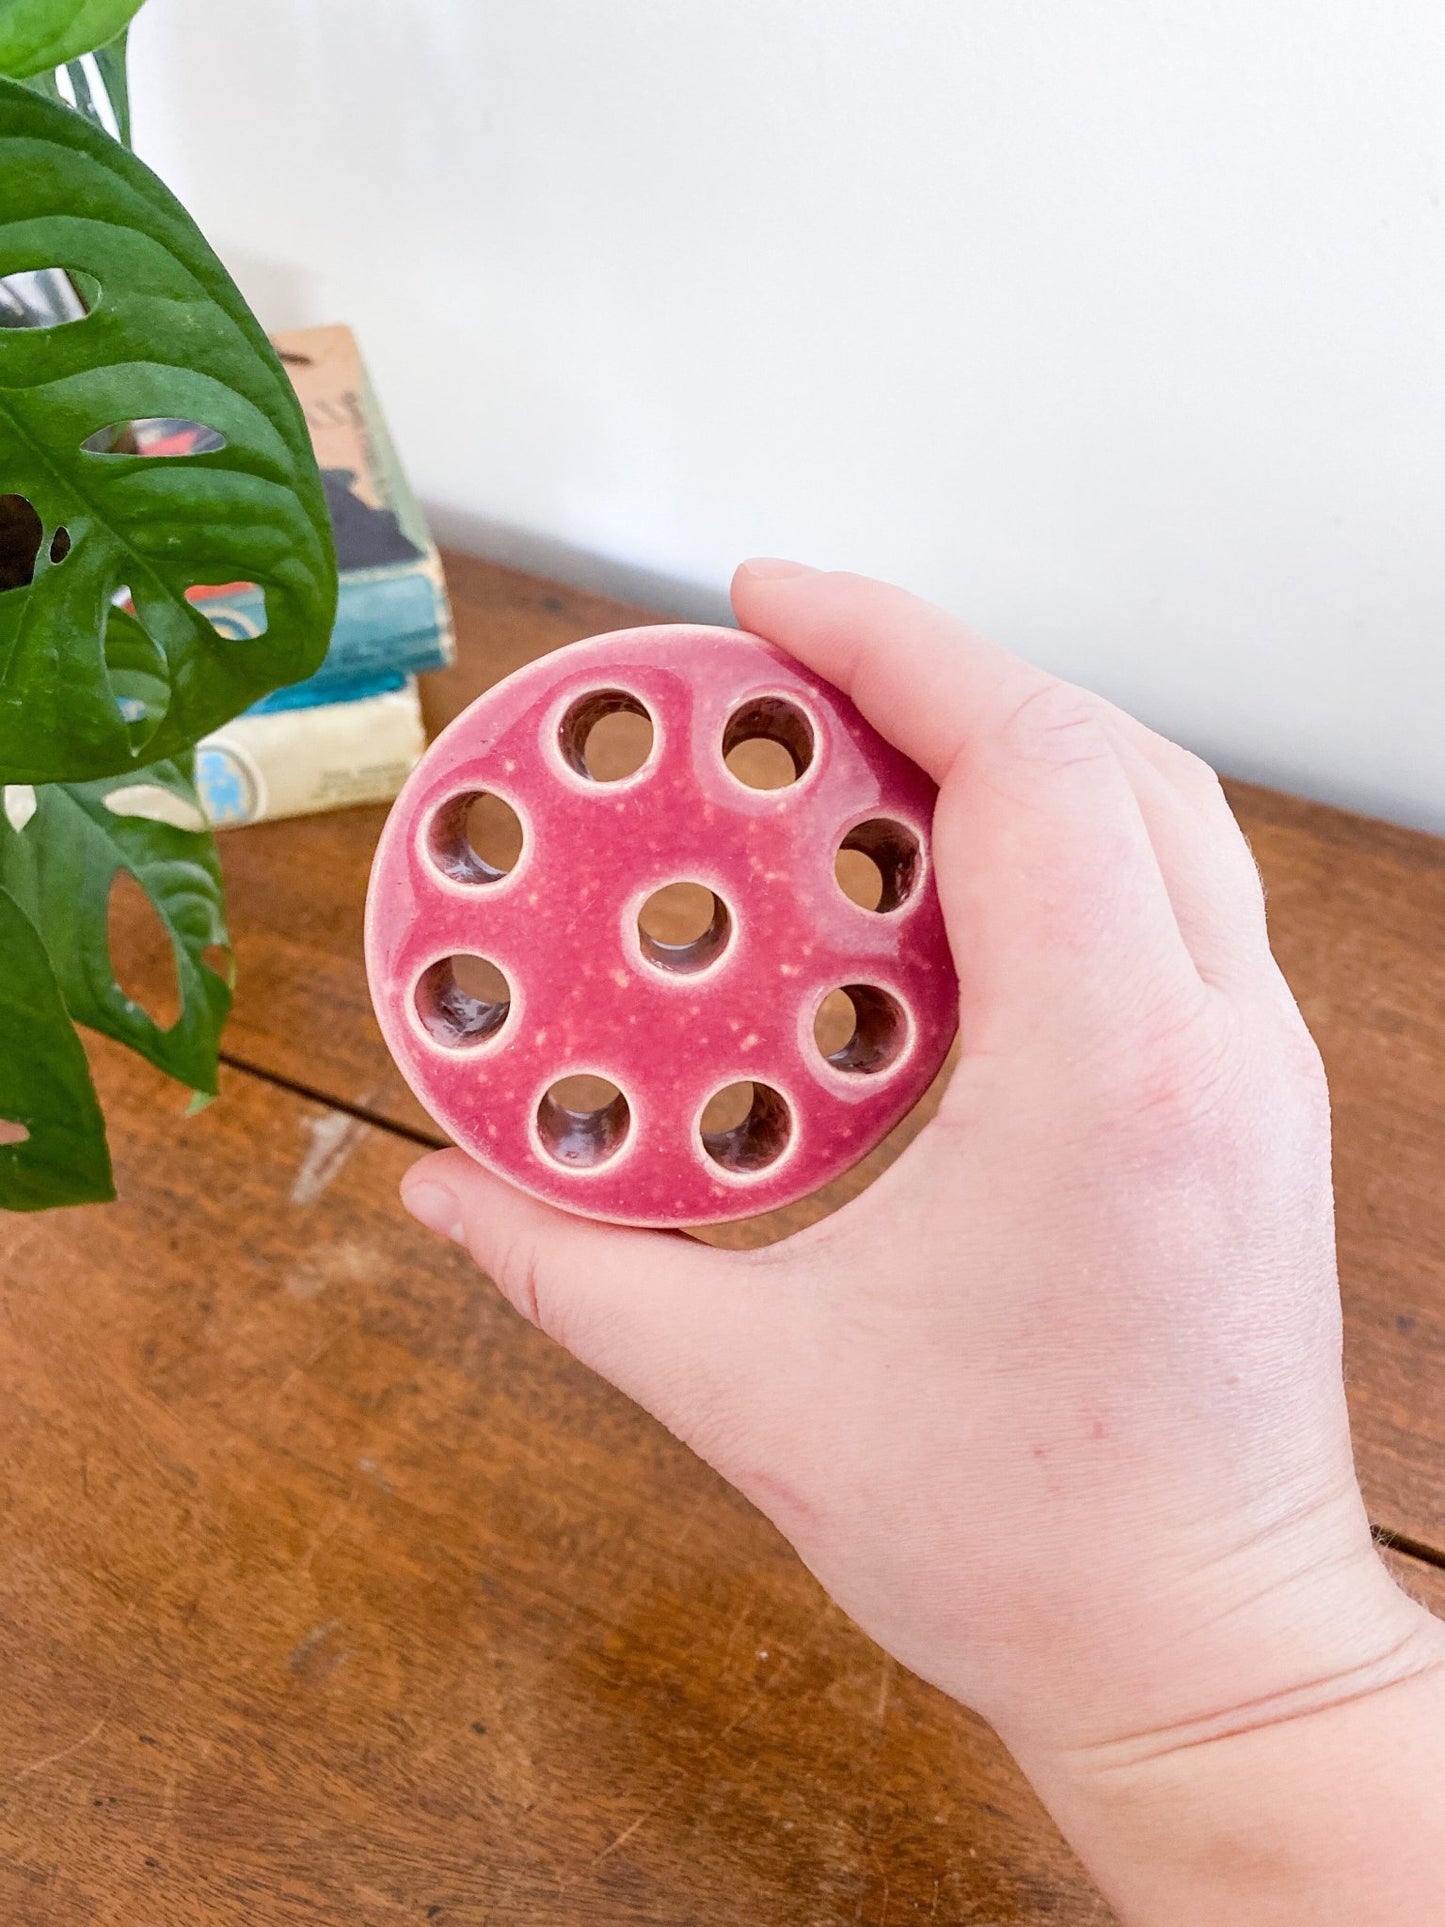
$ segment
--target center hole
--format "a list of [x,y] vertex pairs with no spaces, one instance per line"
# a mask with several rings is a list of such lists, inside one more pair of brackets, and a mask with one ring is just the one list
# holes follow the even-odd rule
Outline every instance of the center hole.
[[630,1127],[630,1109],[618,1085],[593,1073],[573,1073],[552,1083],[539,1104],[537,1119],[539,1135],[548,1154],[559,1163],[582,1168],[599,1165],[614,1156],[624,1142]]
[[791,1114],[785,1099],[773,1087],[753,1081],[741,1081],[722,1088],[709,1100],[700,1120],[699,1131],[706,1154],[723,1169],[741,1173],[757,1172],[772,1164],[786,1148],[791,1132]]
[[720,956],[730,936],[731,920],[726,906],[710,887],[691,881],[681,881],[664,886],[650,895],[638,913],[639,940],[645,958],[664,969],[689,973],[706,967]]
[[654,724],[644,704],[628,692],[612,688],[588,693],[569,707],[559,728],[559,744],[565,761],[576,773],[597,782],[616,782],[637,773],[650,758],[654,742]]
[[795,783],[811,765],[814,752],[813,730],[807,718],[795,705],[779,697],[768,696],[752,700],[734,712],[725,729],[722,746],[724,760],[730,772],[747,787],[762,791],[783,788]]
[[471,1048],[500,1029],[510,1012],[511,990],[503,971],[489,959],[473,953],[461,953],[438,960],[423,973],[415,992],[416,1011],[434,1039],[450,1048]]

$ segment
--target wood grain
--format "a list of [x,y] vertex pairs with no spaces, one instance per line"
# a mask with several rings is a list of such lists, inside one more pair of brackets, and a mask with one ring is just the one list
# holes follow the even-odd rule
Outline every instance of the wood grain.
[[[1336,1103],[1340,1232],[1352,1402],[1367,1496],[1380,1525],[1445,1552],[1445,942],[1445,842],[1248,786],[1233,785],[1230,793],[1268,881],[1275,946],[1327,1058]],[[370,1012],[361,957],[362,908],[370,857],[384,812],[361,810],[235,832],[223,840],[240,981],[227,1047],[234,1061],[439,1142],[390,1063]],[[455,555],[448,562],[460,643],[457,667],[427,681],[428,719],[438,727],[490,682],[540,653],[599,630],[657,618],[650,612]],[[931,1111],[928,1102],[856,1173],[789,1212],[715,1233],[718,1242],[754,1243],[785,1234],[851,1196],[896,1154]],[[131,926],[131,946],[144,948],[143,933]]]
[[1099,1924],[1109,1916],[985,1727],[893,1665],[835,1610],[767,1523],[655,1424],[518,1320],[459,1256],[413,1228],[393,1203],[408,1143],[240,1072],[227,1075],[222,1101],[189,1121],[154,1073],[106,1045],[95,1054],[115,1131],[122,1204],[8,1223],[1,1231],[0,1624],[6,1707],[0,1726],[0,1917],[17,1927],[454,1923],[651,1923],[658,1927],[822,1927],[849,1921]]

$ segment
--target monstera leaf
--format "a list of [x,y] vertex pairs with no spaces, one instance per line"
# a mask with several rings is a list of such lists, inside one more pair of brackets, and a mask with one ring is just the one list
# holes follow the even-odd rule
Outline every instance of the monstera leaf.
[[[279,360],[216,256],[166,187],[123,147],[71,109],[0,79],[0,277],[49,267],[66,270],[87,299],[87,315],[59,326],[0,329],[0,496],[27,501],[39,522],[32,580],[0,593],[0,781],[25,784],[98,779],[170,758],[270,689],[312,673],[326,651],[337,589],[330,527],[304,419]],[[239,581],[259,584],[266,599],[266,631],[245,641],[220,636],[187,591]]]
[[[36,926],[54,963],[56,980],[71,1018],[125,1043],[179,1081],[206,1095],[216,1094],[218,1037],[230,1007],[229,962],[224,976],[208,962],[206,952],[227,950],[221,879],[213,838],[206,829],[186,766],[165,762],[135,774],[83,784],[7,787],[0,812],[0,882]],[[108,912],[112,886],[119,871],[128,872],[149,898],[171,943],[181,1007],[176,1022],[165,1030],[118,985],[109,949]]]
[[0,0],[0,74],[23,79],[60,66],[115,39],[127,26],[143,0]]
[[114,1195],[103,1121],[84,1051],[67,1011],[42,938],[13,896],[0,887],[0,1161],[0,1209],[27,1209],[102,1200]]

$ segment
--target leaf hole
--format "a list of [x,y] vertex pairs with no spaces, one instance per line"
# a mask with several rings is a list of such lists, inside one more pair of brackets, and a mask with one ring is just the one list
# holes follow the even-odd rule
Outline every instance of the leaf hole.
[[57,565],[65,560],[71,549],[72,543],[68,528],[62,525],[55,530],[49,547],[49,558],[52,565]]
[[457,953],[434,962],[421,976],[415,994],[416,1011],[430,1034],[441,1044],[454,1049],[470,1049],[499,1031],[510,1012],[511,990],[506,976],[492,960],[473,953]]
[[104,799],[107,809],[117,816],[140,818],[191,832],[201,832],[207,828],[206,819],[198,806],[187,798],[156,784],[136,784],[123,786],[107,792]]
[[588,693],[569,707],[559,728],[559,744],[565,761],[576,773],[599,783],[619,781],[637,773],[648,762],[654,747],[655,733],[651,716],[639,699],[624,690],[607,689]]
[[183,1014],[173,943],[150,896],[128,870],[120,869],[112,881],[108,903],[108,941],[112,975],[123,997],[163,1031],[169,1031]]
[[222,584],[194,584],[186,590],[186,599],[204,615],[216,632],[226,640],[243,641],[253,640],[267,633],[269,622],[265,589],[249,581]]
[[753,700],[736,711],[725,728],[722,747],[724,760],[731,773],[746,786],[760,791],[784,788],[799,780],[813,761],[814,745],[812,726],[799,708],[782,698],[769,696]]
[[902,1007],[894,997],[876,986],[852,984],[827,993],[815,1015],[814,1034],[818,1049],[828,1062],[843,1071],[866,1074],[879,1072],[895,1061],[906,1039],[907,1025]]
[[787,1147],[792,1128],[791,1111],[781,1094],[765,1083],[743,1080],[724,1087],[714,1094],[704,1109],[698,1127],[705,1153],[721,1168],[737,1173],[755,1173],[774,1163]]
[[644,957],[661,969],[689,974],[706,968],[715,962],[726,947],[731,933],[731,918],[726,905],[709,887],[692,881],[680,881],[663,886],[648,897],[637,914],[639,940]]
[[139,753],[154,734],[169,709],[171,693],[169,667],[165,655],[137,616],[129,587],[123,584],[116,590],[106,611],[103,648],[107,672],[115,702],[129,733],[133,751]]
[[916,836],[903,825],[886,819],[874,819],[856,826],[843,838],[835,862],[835,875],[842,892],[861,908],[882,913],[894,911],[908,899],[916,884],[920,867],[920,851]]
[[492,792],[468,792],[446,802],[433,818],[429,838],[430,855],[444,874],[467,885],[499,881],[514,868],[522,852],[524,837],[521,821],[510,804]]
[[630,1130],[630,1109],[619,1087],[606,1078],[590,1073],[573,1073],[556,1080],[543,1095],[537,1113],[538,1132],[545,1151],[558,1163],[585,1168],[603,1164],[619,1152]]
[[31,1135],[27,1126],[16,1121],[0,1117],[0,1148],[21,1145],[28,1141]]
[[234,989],[236,974],[233,953],[221,944],[209,944],[202,949],[199,958],[200,964],[217,976],[229,987]]
[[0,278],[0,329],[41,329],[65,326],[88,317],[98,303],[101,291],[99,281],[82,271],[53,267],[18,272]]
[[42,518],[27,497],[19,494],[0,494],[0,591],[27,586],[34,580],[36,562],[45,536]]
[[98,456],[173,458],[207,455],[227,447],[226,436],[210,426],[187,418],[157,417],[115,422],[93,432],[82,441],[81,448],[87,453]]

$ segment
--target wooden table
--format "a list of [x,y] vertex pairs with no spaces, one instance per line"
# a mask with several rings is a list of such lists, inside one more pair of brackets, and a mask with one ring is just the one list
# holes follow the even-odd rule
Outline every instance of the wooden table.
[[[16,1927],[443,1923],[651,1923],[658,1927],[900,1927],[907,1921],[1083,1927],[1110,1917],[988,1730],[883,1657],[827,1600],[767,1524],[653,1423],[516,1319],[459,1256],[411,1226],[395,1204],[397,1178],[434,1133],[391,1069],[369,1012],[361,960],[362,893],[381,810],[234,832],[225,844],[240,982],[222,1101],[189,1120],[177,1092],[116,1048],[94,1052],[116,1148],[121,1204],[1,1223],[0,1918]],[[1407,1584],[1445,1609],[1445,843],[1239,785],[1232,794],[1270,882],[1277,948],[1322,1043],[1334,1083],[1351,1400],[1368,1503]],[[451,558],[461,661],[428,690],[433,722],[529,656],[646,613],[465,558]],[[135,917],[120,929],[132,980],[155,987],[160,960]],[[777,1222],[735,1229],[735,1241],[778,1235]]]

